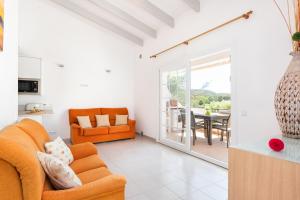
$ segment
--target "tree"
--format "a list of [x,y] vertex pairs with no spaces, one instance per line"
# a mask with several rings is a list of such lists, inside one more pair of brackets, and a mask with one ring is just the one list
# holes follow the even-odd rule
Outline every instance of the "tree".
[[167,86],[172,98],[178,100],[180,104],[185,105],[185,79],[184,75],[177,75],[179,74],[174,75],[170,74],[167,78]]

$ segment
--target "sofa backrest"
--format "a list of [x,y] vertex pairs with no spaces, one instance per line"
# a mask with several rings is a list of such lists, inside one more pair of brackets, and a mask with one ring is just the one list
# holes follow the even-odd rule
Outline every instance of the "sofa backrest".
[[[32,138],[32,136],[23,130],[17,125],[12,125],[0,131],[0,169],[4,169],[6,173],[1,173],[0,180],[0,195],[1,199],[12,199],[35,200],[40,200],[42,195],[45,179],[45,174],[36,155],[36,152],[41,150],[36,143]],[[27,120],[20,122],[21,126],[26,127],[29,129],[39,131],[37,127],[40,126],[38,123],[31,120]],[[12,184],[15,186],[8,186]]]
[[108,114],[109,116],[110,123],[111,125],[115,125],[116,115],[128,115],[128,109],[126,108],[91,108],[89,109],[70,109],[69,112],[69,121],[70,125],[74,123],[78,124],[77,116],[89,116],[92,126],[95,127],[96,125],[96,115],[104,115]]
[[88,109],[70,109],[69,112],[69,121],[70,125],[74,123],[78,124],[77,116],[89,116],[92,126],[95,127],[96,125],[96,119],[95,115],[101,115],[101,109],[99,108],[90,108]]
[[47,132],[43,126],[39,123],[33,120],[27,119],[25,119],[20,122],[16,124],[16,126],[28,134],[35,143],[41,152],[45,152],[44,144],[47,142],[48,142],[51,140],[48,133]]
[[101,109],[102,115],[108,114],[109,115],[110,125],[114,126],[115,124],[116,119],[116,115],[128,115],[128,109],[126,108],[103,108]]

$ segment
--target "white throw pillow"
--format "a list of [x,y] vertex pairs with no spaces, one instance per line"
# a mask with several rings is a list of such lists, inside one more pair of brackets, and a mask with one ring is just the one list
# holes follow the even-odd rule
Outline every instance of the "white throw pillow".
[[116,120],[115,124],[116,126],[119,125],[127,125],[128,123],[128,115],[116,115]]
[[79,186],[83,185],[82,184],[80,180],[71,168],[55,157],[49,154],[44,153],[40,152],[37,152],[37,156],[44,170],[49,177],[51,182],[56,189],[67,189]]
[[77,121],[78,119],[79,125],[83,128],[92,128],[92,127],[89,116],[77,116]]
[[97,127],[108,126],[110,126],[109,115],[96,115]]
[[69,148],[60,137],[58,137],[53,141],[49,142],[45,144],[45,147],[46,153],[50,154],[62,161],[63,163],[68,165],[73,162],[74,159],[71,151]]

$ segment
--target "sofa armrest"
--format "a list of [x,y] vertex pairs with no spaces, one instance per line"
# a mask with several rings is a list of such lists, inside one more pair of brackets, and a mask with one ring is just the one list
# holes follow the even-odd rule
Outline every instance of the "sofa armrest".
[[75,161],[79,159],[84,158],[91,155],[97,154],[97,149],[95,145],[89,142],[84,142],[86,143],[82,143],[69,146],[70,149],[73,155]]
[[72,123],[70,128],[71,130],[71,134],[74,134],[83,135],[83,129],[81,128],[82,127],[77,124],[73,123],[73,125]]
[[114,194],[115,193],[124,192],[126,181],[125,177],[117,175],[111,175],[101,179],[82,185],[82,186],[64,190],[56,190],[44,191],[42,196],[42,200],[72,200],[93,199],[101,199],[101,197],[109,196]]
[[129,127],[130,125],[130,130],[134,131],[135,133],[135,130],[136,120],[133,120],[129,119],[128,122]]
[[71,132],[75,133],[76,132],[80,134],[78,135],[82,135],[83,133],[83,128],[80,128],[82,127],[77,124],[71,124]]

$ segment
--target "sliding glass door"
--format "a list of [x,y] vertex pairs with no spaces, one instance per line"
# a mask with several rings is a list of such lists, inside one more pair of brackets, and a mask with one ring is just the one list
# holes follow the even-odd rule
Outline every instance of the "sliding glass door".
[[228,51],[226,51],[194,59],[190,63],[191,82],[190,95],[192,132],[193,140],[190,149],[192,154],[198,156],[222,166],[226,167],[228,160],[228,147],[230,143],[231,129],[231,59]]
[[187,71],[186,67],[177,67],[164,69],[160,71],[160,141],[184,150],[186,149],[188,134],[189,136],[188,129],[189,127],[187,122],[189,121],[188,117],[186,114],[189,109],[187,106],[188,104],[187,99]]
[[165,144],[214,163],[226,167],[227,165],[228,153],[228,149],[231,133],[231,125],[230,121],[231,111],[231,81],[230,83],[231,73],[230,56],[229,51],[224,51],[202,57],[191,59],[186,59],[183,55],[180,62],[172,62],[172,64],[167,64],[160,68],[160,128],[159,141]]

